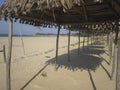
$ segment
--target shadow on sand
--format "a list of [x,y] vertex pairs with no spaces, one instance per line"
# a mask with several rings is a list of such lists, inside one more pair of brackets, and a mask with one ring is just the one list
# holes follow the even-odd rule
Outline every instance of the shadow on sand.
[[[105,53],[105,51],[100,48],[105,48],[102,46],[98,46],[98,49],[97,46],[92,46],[92,48],[91,46],[88,50],[87,47],[84,48],[84,52],[82,49],[81,51],[78,55],[78,49],[73,50],[69,53],[71,53],[70,58],[70,62],[68,62],[68,54],[61,55],[58,57],[58,61],[56,63],[55,58],[47,61],[46,63],[50,65],[56,66],[55,67],[56,71],[57,70],[61,68],[65,68],[65,69],[74,71],[78,70],[82,70],[80,71],[84,70],[88,71],[88,73],[91,83],[93,87],[93,90],[97,90],[97,89],[94,82],[91,71],[94,71],[94,73],[99,66],[102,67],[102,68],[111,80],[111,77],[109,73],[105,67],[101,64],[103,60],[104,61],[108,64],[109,62],[106,60],[100,57],[99,56],[101,54]],[[94,54],[98,55],[98,56],[92,55]]]
[[93,90],[97,90],[97,89],[94,82],[91,71],[94,71],[95,72],[98,67],[101,66],[106,73],[109,77],[110,79],[110,75],[103,65],[101,64],[103,60],[102,58],[92,55],[92,54],[96,54],[99,55],[104,53],[106,52],[102,49],[99,48],[105,48],[102,46],[98,46],[98,49],[97,46],[93,46],[88,49],[86,47],[84,51],[83,52],[81,47],[81,50],[78,55],[78,49],[72,50],[71,49],[70,55],[71,53],[70,58],[70,62],[68,62],[68,54],[65,54],[58,56],[58,61],[56,62],[55,58],[51,59],[47,61],[45,66],[37,73],[19,90],[23,90],[27,85],[29,85],[30,82],[32,82],[32,80],[36,78],[41,72],[42,71],[49,65],[53,65],[55,68],[57,70],[61,68],[65,68],[65,69],[74,71],[78,70],[82,70],[80,71],[84,70],[88,71],[88,73],[91,83],[93,87]]
[[65,68],[69,70],[73,70],[74,71],[79,69],[81,70],[85,69],[83,70],[90,70],[94,71],[98,68],[102,61],[102,59],[96,56],[91,55],[93,54],[97,54],[98,55],[104,53],[104,50],[100,50],[92,48],[84,50],[84,51],[85,52],[81,51],[78,56],[78,52],[77,54],[78,50],[78,49],[73,50],[69,53],[71,53],[70,58],[70,62],[68,62],[68,58],[66,57],[69,55],[65,54],[61,55],[58,57],[58,61],[56,63],[55,58],[52,59],[47,61],[46,63],[48,63],[55,66],[57,71],[59,68]]

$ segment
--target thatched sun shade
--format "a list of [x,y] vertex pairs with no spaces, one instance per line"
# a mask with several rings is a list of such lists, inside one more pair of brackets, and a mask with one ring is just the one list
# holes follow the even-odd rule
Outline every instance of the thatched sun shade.
[[[107,10],[103,8],[107,8],[105,4],[104,0],[7,0],[2,6],[0,12],[5,18],[6,20],[8,16],[16,19],[20,19],[22,22],[23,23],[34,25],[40,26],[39,25],[38,23],[54,22],[55,23],[77,23],[85,21],[91,19],[89,20],[94,20],[94,18],[97,20],[97,18],[95,17],[91,18],[89,18],[90,14],[92,14],[96,13],[97,10],[104,9],[104,10],[102,11]],[[110,17],[114,16],[108,9],[109,12],[104,12],[102,13],[107,14],[106,16],[110,14],[109,18]],[[90,12],[95,11],[92,13]],[[102,8],[100,7],[101,5],[102,7]],[[112,17],[114,18],[116,17]],[[98,14],[99,16],[99,13]]]

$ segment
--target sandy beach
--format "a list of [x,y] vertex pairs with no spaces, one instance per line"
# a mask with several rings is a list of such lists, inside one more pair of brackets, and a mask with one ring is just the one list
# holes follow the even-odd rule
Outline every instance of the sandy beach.
[[[78,41],[78,37],[72,36],[71,35],[70,58],[70,62],[68,62],[67,47],[68,41],[68,37],[66,36],[60,36],[59,47],[59,51],[58,62],[55,62],[55,60],[56,36],[43,36],[41,37],[23,37],[25,51],[25,55],[22,45],[22,42],[20,37],[14,37],[13,40],[13,49],[11,65],[11,78],[12,90],[115,90],[115,76],[112,81],[110,78],[112,64],[109,65],[109,57],[108,48],[105,47],[105,45],[97,45],[89,46],[89,49],[85,48],[83,51],[82,44],[81,42],[81,48],[79,54],[78,53],[78,45],[76,44]],[[6,90],[6,71],[3,54],[4,53],[0,52],[0,90]],[[0,49],[2,49],[2,46],[5,45],[7,46],[8,41],[7,37],[0,37]],[[81,40],[82,42],[82,37]]]

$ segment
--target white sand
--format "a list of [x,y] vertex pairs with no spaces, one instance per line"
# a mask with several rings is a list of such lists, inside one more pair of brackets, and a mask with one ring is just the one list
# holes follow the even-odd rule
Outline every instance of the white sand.
[[[30,80],[32,80],[26,86],[23,90],[115,90],[115,79],[112,80],[111,81],[106,72],[103,68],[107,70],[110,75],[111,71],[111,66],[113,65],[109,65],[103,60],[100,58],[102,57],[107,61],[109,61],[109,57],[104,51],[105,48],[100,48],[90,47],[89,52],[88,50],[82,51],[82,49],[79,55],[78,54],[78,49],[77,51],[78,46],[76,45],[70,47],[71,49],[71,62],[67,62],[67,47],[63,48],[63,47],[68,45],[67,44],[68,37],[64,36],[60,36],[59,49],[59,59],[56,65],[55,60],[55,52],[56,38],[55,36],[51,36],[47,37],[45,36],[43,37],[23,37],[25,48],[25,56],[23,53],[22,43],[20,38],[16,36],[13,40],[13,45],[12,64],[11,62],[12,68],[11,74],[12,78],[12,90],[22,90],[22,87]],[[3,53],[0,52],[0,90],[6,90],[6,82],[5,77],[6,79],[5,69],[5,65],[3,57]],[[8,42],[6,37],[0,37],[0,50],[3,44],[7,45],[7,41]],[[71,39],[71,44],[75,44],[78,40],[78,38],[72,36]],[[46,77],[42,76],[43,72],[47,75]],[[41,73],[37,73],[43,68],[45,69],[40,72]],[[106,53],[108,53],[107,50]],[[36,77],[33,76],[37,75],[36,76]]]

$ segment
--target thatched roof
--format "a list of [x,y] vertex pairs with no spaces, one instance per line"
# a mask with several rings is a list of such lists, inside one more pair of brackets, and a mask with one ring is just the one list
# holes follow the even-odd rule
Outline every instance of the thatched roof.
[[80,23],[87,22],[101,22],[114,20],[118,20],[118,19],[120,15],[120,11],[119,13],[120,7],[120,0],[6,0],[6,1],[2,6],[0,12],[5,17],[3,18],[7,19],[7,17],[11,17],[16,19],[20,19],[21,24],[22,23],[25,23],[34,25],[49,24],[53,23],[62,24]]

